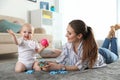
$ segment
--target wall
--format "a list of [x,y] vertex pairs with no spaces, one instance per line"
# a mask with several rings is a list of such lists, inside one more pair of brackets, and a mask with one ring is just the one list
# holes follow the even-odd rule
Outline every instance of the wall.
[[[117,14],[117,23],[120,24],[120,0],[117,0],[117,11],[118,9]],[[120,53],[120,31],[119,29],[117,34],[118,38],[118,43],[119,51]]]
[[[116,0],[69,0],[69,2],[66,0],[62,0],[61,2],[62,4],[60,5],[62,9],[60,9],[61,15],[62,13],[63,21],[63,30],[64,36],[66,32],[66,28],[69,22],[74,19],[83,19],[81,20],[85,21],[86,25],[91,26],[93,28],[95,35],[96,39],[101,40],[102,40],[106,37],[111,25],[112,25],[116,24],[117,20],[116,16],[117,12],[116,4]],[[66,40],[65,35],[62,40],[65,40],[62,42],[66,42]]]
[[[59,3],[60,7],[58,7],[59,9],[60,14],[62,14],[62,21],[61,25],[59,24],[63,29],[61,33],[63,33],[63,39],[62,37],[63,42],[66,42],[65,33],[66,33],[66,29],[68,22],[72,20],[73,19],[80,19],[84,20],[87,24],[88,25],[93,27],[95,32],[95,35],[97,39],[104,39],[106,35],[108,32],[110,25],[117,23],[120,23],[120,15],[117,14],[120,14],[120,0],[69,0],[69,3],[68,0],[59,0]],[[17,17],[24,19],[28,22],[28,11],[36,9],[39,9],[39,2],[42,0],[37,0],[37,3],[34,3],[27,0],[0,0],[0,15],[6,15],[10,16]],[[118,30],[118,36],[120,40],[120,33]],[[116,9],[116,4],[119,4],[117,5],[119,9]],[[120,45],[120,41],[119,39],[119,43]],[[118,12],[118,13],[115,12],[119,11]],[[46,1],[48,0],[43,0]],[[117,3],[115,2],[118,1]],[[52,4],[55,2],[51,3]]]
[[24,19],[28,22],[29,21],[28,18],[28,11],[36,9],[39,9],[39,4],[40,0],[37,0],[37,3],[32,2],[27,0],[18,0],[20,1],[16,0],[0,0],[0,15],[6,15],[10,16],[17,17]]
[[50,1],[51,0],[37,0],[37,3],[32,2],[27,0],[18,0],[20,1],[16,0],[0,0],[0,15],[6,15],[10,16],[17,17],[24,19],[28,22],[29,20],[28,21],[29,17],[28,19],[29,13],[27,13],[31,10],[39,9],[39,2],[42,1],[48,1],[51,5],[57,3],[55,4],[59,4],[55,1],[54,3],[54,0]]
[[[27,21],[25,22],[30,22],[29,17],[29,11],[41,8],[39,7],[40,1],[42,1],[49,2],[49,6],[56,4],[55,5],[56,11],[59,12],[59,0],[37,0],[37,3],[32,2],[27,0],[0,0],[0,15],[4,15],[16,17],[21,18],[25,20]],[[55,20],[54,18],[54,26],[52,26],[52,30],[53,29],[55,30],[53,31],[52,31],[53,37],[54,35],[54,40],[56,40],[57,40],[57,41],[61,39],[62,33],[61,29],[62,27],[60,20],[61,17],[58,16],[58,18],[57,16]],[[47,32],[50,32],[51,30],[51,29],[47,29]],[[55,43],[56,45],[56,42],[54,41]],[[59,34],[59,38],[58,36]]]

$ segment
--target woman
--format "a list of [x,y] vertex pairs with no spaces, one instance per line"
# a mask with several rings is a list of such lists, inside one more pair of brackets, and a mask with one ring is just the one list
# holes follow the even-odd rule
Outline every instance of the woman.
[[[67,32],[66,36],[68,41],[64,46],[62,52],[58,58],[57,58],[56,62],[48,62],[48,65],[43,68],[42,69],[46,71],[55,70],[66,70],[70,71],[83,70],[87,68],[96,68],[106,66],[106,64],[112,63],[118,59],[117,46],[115,35],[115,27],[111,27],[111,29],[108,36],[105,40],[102,47],[98,49],[98,47],[93,34],[92,29],[92,28],[88,26],[81,20],[74,20],[70,22],[67,28]],[[111,42],[111,49],[109,49],[109,45]]]

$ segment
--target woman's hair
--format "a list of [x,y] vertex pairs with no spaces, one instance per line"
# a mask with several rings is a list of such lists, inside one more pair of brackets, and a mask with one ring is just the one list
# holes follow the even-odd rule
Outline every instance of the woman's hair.
[[82,36],[83,42],[83,49],[82,62],[86,61],[87,59],[88,63],[88,67],[91,68],[92,68],[97,58],[98,52],[98,47],[94,37],[94,35],[92,31],[92,28],[88,26],[81,20],[74,20],[69,23],[69,24],[74,30],[77,35],[80,34],[84,35]]

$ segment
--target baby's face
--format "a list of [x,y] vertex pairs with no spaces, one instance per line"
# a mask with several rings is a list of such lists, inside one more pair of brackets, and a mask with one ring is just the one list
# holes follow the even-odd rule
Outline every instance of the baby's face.
[[31,27],[28,27],[24,26],[21,31],[21,35],[23,36],[24,40],[28,40],[32,39],[33,35],[33,31]]

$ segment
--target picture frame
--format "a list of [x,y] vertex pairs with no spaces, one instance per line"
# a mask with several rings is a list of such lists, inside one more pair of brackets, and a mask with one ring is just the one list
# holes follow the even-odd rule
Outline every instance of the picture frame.
[[41,1],[40,4],[40,9],[50,10],[49,9],[49,2],[45,2]]
[[37,0],[29,0],[27,1],[35,2],[36,4]]

